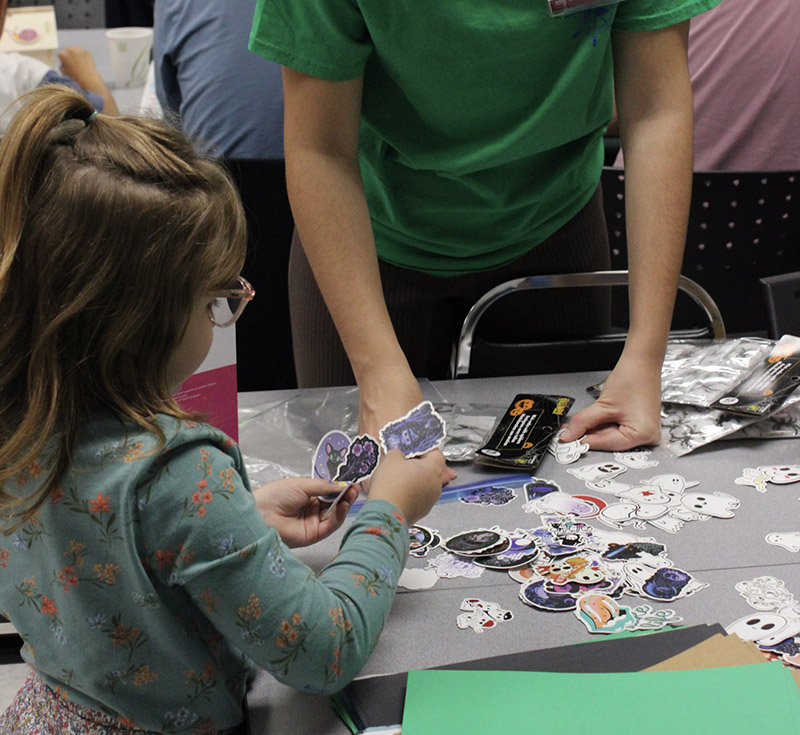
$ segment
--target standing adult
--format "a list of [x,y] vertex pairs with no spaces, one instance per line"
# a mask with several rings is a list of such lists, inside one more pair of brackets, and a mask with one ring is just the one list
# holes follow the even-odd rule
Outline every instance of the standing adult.
[[[800,137],[797,133],[797,121],[800,116],[800,95],[797,81],[800,75],[800,3],[779,1],[728,0],[692,21],[688,48],[689,68],[694,100],[694,168],[698,171],[743,171],[800,170]],[[616,155],[615,166],[624,167],[624,156]]]
[[228,158],[283,159],[283,97],[280,66],[248,51],[247,47],[256,0],[228,0],[221,2],[198,3],[191,0],[158,0],[155,6],[153,51],[158,100],[166,113],[177,117],[182,128],[192,137],[208,145],[217,156]]
[[[622,142],[628,156],[627,187],[631,321],[625,348],[598,401],[572,418],[565,440],[583,435],[595,449],[622,449],[659,441],[660,375],[683,250],[691,184],[692,101],[686,61],[687,19],[715,5],[719,0],[628,0],[552,18],[546,0],[512,0],[502,3],[386,3],[380,0],[259,0],[250,48],[284,65],[285,137],[289,191],[302,248],[294,247],[290,283],[298,296],[292,319],[300,384],[337,379],[348,362],[359,387],[361,428],[374,430],[421,399],[415,376],[439,377],[448,361],[456,327],[477,290],[518,275],[596,269],[609,261],[598,185],[603,159],[602,136],[612,111],[612,80],[616,89]],[[524,318],[512,313],[498,320],[512,337],[525,337],[539,326],[562,332],[571,315],[563,304]],[[577,320],[592,320],[596,310],[585,308]],[[332,318],[327,319],[314,279]],[[334,344],[333,323],[344,349]]]
[[727,0],[692,23],[689,44],[689,64],[695,103],[695,169],[700,170],[800,170],[800,136],[797,129],[800,109],[800,2],[754,2],[750,0]]

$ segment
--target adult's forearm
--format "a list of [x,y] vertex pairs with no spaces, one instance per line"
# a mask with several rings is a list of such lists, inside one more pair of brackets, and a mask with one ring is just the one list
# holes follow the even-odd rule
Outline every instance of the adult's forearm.
[[621,142],[625,153],[626,217],[630,279],[630,329],[627,350],[660,363],[664,353],[682,261],[691,192],[693,119],[691,88],[686,60],[687,23],[659,31],[615,35],[616,94]]
[[642,122],[626,157],[626,221],[630,278],[630,322],[629,345],[643,356],[648,355],[661,362],[670,325],[684,248],[692,181],[691,116],[687,120],[675,116]]
[[357,163],[330,153],[313,150],[297,150],[287,155],[287,183],[296,225],[311,267],[351,362],[357,381],[372,372],[405,361],[396,339],[384,302],[372,230]]

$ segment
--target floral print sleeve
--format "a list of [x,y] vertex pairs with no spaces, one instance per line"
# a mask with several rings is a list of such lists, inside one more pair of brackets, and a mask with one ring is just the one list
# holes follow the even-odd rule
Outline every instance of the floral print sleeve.
[[[220,432],[206,425],[159,417],[168,440],[161,448],[152,433],[124,425],[110,413],[99,413],[85,429],[75,453],[75,464],[34,517],[10,536],[0,538],[0,608],[26,640],[23,655],[57,696],[111,715],[127,725],[158,732],[198,735],[235,726],[243,720],[242,702],[256,663],[294,687],[326,692],[340,688],[356,674],[371,651],[388,614],[397,579],[405,563],[409,531],[395,507],[381,501],[369,501],[347,529],[337,558],[317,576],[294,556],[257,512],[238,447]],[[29,495],[44,476],[41,463],[33,463],[6,489]]]
[[355,677],[371,652],[388,615],[397,580],[407,560],[408,529],[396,507],[383,501],[368,501],[346,532],[336,559],[317,575],[290,552],[273,528],[266,526],[255,506],[235,447],[226,452],[209,445],[183,446],[179,455],[168,458],[170,481],[160,478],[157,489],[144,490],[140,519],[146,566],[170,594],[185,593],[224,639],[286,684],[312,691],[333,692]]

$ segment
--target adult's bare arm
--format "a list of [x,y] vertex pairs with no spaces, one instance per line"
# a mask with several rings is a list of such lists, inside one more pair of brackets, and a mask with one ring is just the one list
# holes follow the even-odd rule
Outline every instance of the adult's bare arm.
[[574,416],[562,438],[569,441],[585,433],[593,449],[618,450],[659,442],[660,434],[661,371],[683,254],[691,190],[692,171],[693,107],[686,57],[688,21],[664,29],[642,32],[615,32],[612,41],[614,53],[615,89],[621,142],[625,158],[626,221],[629,271],[630,329],[622,355],[605,384],[599,400]]
[[288,190],[296,225],[310,264],[349,358],[360,390],[360,428],[375,434],[388,421],[403,414],[422,399],[420,390],[395,335],[383,297],[372,230],[358,165],[358,144],[363,80],[329,81],[284,68],[285,128],[285,149]]

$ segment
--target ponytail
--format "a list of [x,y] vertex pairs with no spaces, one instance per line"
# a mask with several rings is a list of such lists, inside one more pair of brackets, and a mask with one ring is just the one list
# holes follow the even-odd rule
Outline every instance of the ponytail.
[[96,111],[83,96],[68,88],[60,87],[57,95],[50,94],[50,89],[39,88],[22,97],[27,102],[16,115],[6,133],[0,141],[0,210],[3,224],[0,230],[0,299],[3,292],[8,273],[16,253],[30,204],[32,186],[39,174],[45,154],[53,139],[63,136],[74,136],[87,126],[86,122]]
[[[182,133],[157,119],[97,115],[85,98],[68,88],[49,84],[28,94],[0,143],[0,312],[4,324],[0,330],[0,522],[0,530],[8,534],[32,518],[68,467],[79,429],[91,411],[104,406],[123,420],[165,437],[154,420],[156,413],[188,418],[173,399],[167,365],[185,330],[192,304],[200,294],[230,286],[242,267],[246,245],[246,227],[241,204],[231,180],[220,165],[198,154]],[[33,495],[20,499],[7,490],[33,467],[45,474]],[[39,466],[47,448],[48,464]]]

